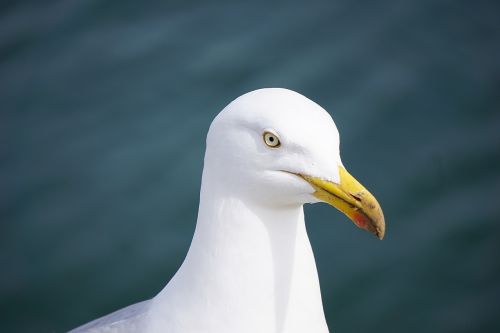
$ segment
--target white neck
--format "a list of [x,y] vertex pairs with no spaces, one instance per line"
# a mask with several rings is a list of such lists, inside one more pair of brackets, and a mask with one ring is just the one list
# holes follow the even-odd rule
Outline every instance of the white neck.
[[199,215],[192,243],[186,258],[180,269],[160,294],[155,297],[150,313],[152,325],[149,331],[154,332],[170,327],[169,332],[277,332],[328,332],[323,312],[315,262],[305,227],[303,209],[301,205],[273,208],[250,204],[214,183],[207,184],[209,178],[204,175],[201,189]]

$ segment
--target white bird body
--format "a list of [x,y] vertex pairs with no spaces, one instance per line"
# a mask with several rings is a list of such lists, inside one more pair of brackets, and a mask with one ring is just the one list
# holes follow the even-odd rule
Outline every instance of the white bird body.
[[[285,207],[280,210],[261,209],[250,207],[239,199],[234,197],[212,196],[202,191],[202,201],[210,196],[208,203],[202,203],[200,211],[207,219],[198,221],[196,233],[186,260],[179,271],[167,286],[154,300],[150,311],[154,320],[149,321],[151,332],[161,332],[164,327],[173,327],[173,332],[328,332],[324,318],[315,263],[305,228],[302,207]],[[192,313],[198,314],[194,319]]]
[[[319,283],[314,257],[305,227],[303,204],[319,201],[312,186],[297,175],[318,175],[333,183],[340,183],[339,167],[343,166],[340,160],[338,132],[332,119],[321,107],[299,94],[285,89],[261,89],[242,96],[226,107],[212,123],[208,136],[196,229],[189,251],[180,269],[162,291],[151,300],[133,305],[76,329],[70,332],[171,333],[251,333],[291,333],[300,332],[323,333],[328,331],[322,305]],[[262,141],[262,132],[272,131],[280,141],[280,148],[268,147]]]

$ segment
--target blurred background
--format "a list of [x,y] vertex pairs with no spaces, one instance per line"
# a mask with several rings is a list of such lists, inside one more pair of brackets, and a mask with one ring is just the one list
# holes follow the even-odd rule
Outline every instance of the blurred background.
[[307,226],[317,261],[327,321],[333,332],[500,332],[500,6],[497,1],[415,0],[294,2],[202,1],[159,1],[155,2],[74,0],[70,1],[1,1],[0,10],[0,332],[62,332],[127,305],[156,295],[173,275],[186,255],[195,226],[206,133],[213,117],[236,96],[261,87],[285,87],[302,93],[329,110],[340,130],[343,161],[350,171],[375,194],[383,206],[387,223],[386,239],[382,242],[353,226],[344,216],[325,205],[306,206]]

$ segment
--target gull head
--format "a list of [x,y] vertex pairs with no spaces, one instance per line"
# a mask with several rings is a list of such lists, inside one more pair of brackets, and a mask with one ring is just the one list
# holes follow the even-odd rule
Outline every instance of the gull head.
[[269,88],[252,91],[237,98],[221,111],[211,124],[207,138],[207,148],[205,157],[204,182],[209,178],[222,190],[259,205],[279,207],[324,201],[335,207],[345,214],[359,227],[373,233],[382,240],[385,232],[384,217],[380,206],[374,196],[349,174],[343,165],[340,156],[338,130],[331,116],[319,105],[298,93],[286,89],[276,88]]

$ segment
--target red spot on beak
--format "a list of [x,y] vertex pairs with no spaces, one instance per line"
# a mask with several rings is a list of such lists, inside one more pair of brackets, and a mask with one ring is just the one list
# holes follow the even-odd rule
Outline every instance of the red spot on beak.
[[366,216],[366,215],[359,213],[354,213],[353,218],[354,221],[357,226],[363,229],[367,229],[368,219]]

